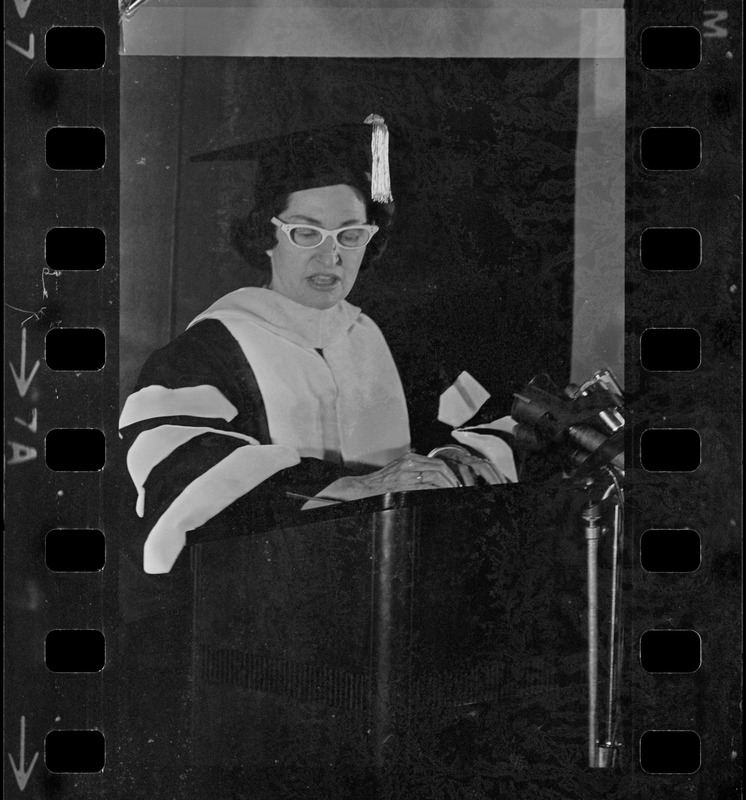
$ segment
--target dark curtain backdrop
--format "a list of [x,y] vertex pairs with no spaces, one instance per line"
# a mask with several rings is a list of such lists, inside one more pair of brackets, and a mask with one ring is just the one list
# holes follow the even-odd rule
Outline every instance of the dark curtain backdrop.
[[145,357],[182,331],[190,320],[218,297],[241,286],[262,284],[262,274],[231,249],[228,234],[231,221],[251,209],[254,167],[248,163],[192,164],[189,155],[250,139],[337,122],[363,119],[374,110],[396,127],[426,138],[430,132],[446,140],[470,142],[468,148],[443,151],[412,150],[408,176],[393,176],[397,213],[396,226],[383,260],[362,275],[349,298],[375,319],[385,333],[403,377],[410,405],[415,440],[422,448],[443,442],[448,432],[436,422],[438,394],[465,368],[493,393],[492,409],[498,416],[509,412],[511,395],[538,372],[547,371],[560,383],[569,379],[573,264],[573,214],[578,62],[554,60],[396,59],[266,59],[129,57],[122,60],[122,395],[129,392]]

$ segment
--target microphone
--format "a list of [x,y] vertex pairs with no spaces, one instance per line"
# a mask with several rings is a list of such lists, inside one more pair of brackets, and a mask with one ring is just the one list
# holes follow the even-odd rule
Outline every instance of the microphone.
[[568,462],[570,471],[581,471],[586,474],[594,469],[609,465],[623,473],[624,467],[623,438],[624,421],[623,411],[624,403],[621,388],[610,370],[602,369],[579,387],[571,384],[561,391],[547,375],[536,376],[520,393],[515,393],[511,415],[518,423],[514,431],[515,444],[529,450],[555,449]]

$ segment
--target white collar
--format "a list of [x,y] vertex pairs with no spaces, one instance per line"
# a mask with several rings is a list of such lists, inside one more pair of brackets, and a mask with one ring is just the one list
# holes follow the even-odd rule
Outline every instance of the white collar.
[[189,327],[201,320],[215,316],[215,312],[220,312],[220,317],[248,318],[256,324],[303,347],[315,349],[325,348],[338,339],[352,327],[361,315],[360,309],[344,300],[329,309],[318,309],[302,305],[270,289],[255,287],[246,287],[230,293],[219,299],[190,323]]

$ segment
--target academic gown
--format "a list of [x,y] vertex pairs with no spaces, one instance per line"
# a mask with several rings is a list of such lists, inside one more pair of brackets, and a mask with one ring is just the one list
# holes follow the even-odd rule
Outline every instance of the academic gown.
[[183,547],[187,531],[200,527],[242,498],[260,506],[287,502],[287,491],[313,496],[340,477],[378,469],[410,449],[410,436],[406,404],[400,378],[383,335],[374,322],[346,300],[327,310],[307,308],[269,289],[244,288],[223,297],[195,319],[184,333],[150,357],[122,411],[119,428],[128,451],[127,466],[138,492],[137,513],[144,518],[147,534],[142,558],[145,573],[168,573]]

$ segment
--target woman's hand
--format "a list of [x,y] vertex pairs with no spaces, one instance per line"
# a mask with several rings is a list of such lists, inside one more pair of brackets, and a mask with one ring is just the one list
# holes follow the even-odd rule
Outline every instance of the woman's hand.
[[394,492],[446,488],[456,488],[460,486],[474,486],[478,477],[488,484],[500,484],[509,482],[507,478],[488,461],[472,454],[460,445],[447,445],[433,451],[429,457],[410,452],[374,472],[360,476],[341,478],[330,485],[319,495],[325,498],[348,501]]
[[323,497],[349,501],[393,492],[446,488],[455,488],[462,485],[447,464],[442,460],[410,452],[396,459],[377,471],[365,475],[341,478],[329,486],[321,493]]
[[459,445],[445,445],[432,451],[428,456],[436,460],[443,459],[460,478],[463,486],[474,486],[477,478],[481,478],[488,484],[503,484],[511,481],[488,460],[472,454],[465,448]]

